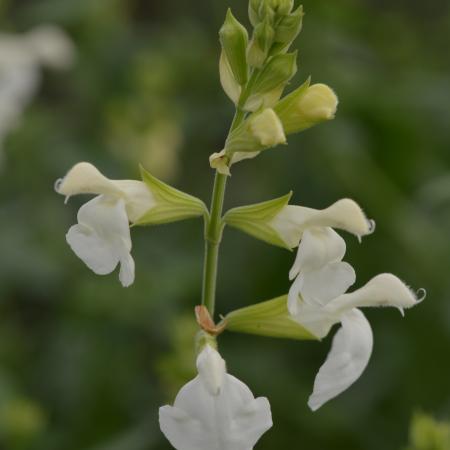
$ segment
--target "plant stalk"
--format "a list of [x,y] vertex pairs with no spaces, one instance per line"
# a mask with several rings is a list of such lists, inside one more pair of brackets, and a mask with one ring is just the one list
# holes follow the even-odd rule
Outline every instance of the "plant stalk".
[[[202,303],[208,310],[212,318],[214,318],[216,287],[219,249],[223,231],[222,215],[226,185],[228,176],[220,173],[216,171],[210,210],[209,222],[207,223],[205,235],[205,251],[203,277]],[[230,129],[229,134],[245,121],[245,113],[243,106],[248,98],[257,75],[256,70],[252,75],[246,87],[242,92]]]

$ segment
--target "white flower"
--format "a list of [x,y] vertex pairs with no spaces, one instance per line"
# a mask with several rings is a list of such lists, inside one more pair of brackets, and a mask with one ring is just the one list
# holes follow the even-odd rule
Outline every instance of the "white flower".
[[418,303],[417,296],[399,279],[391,274],[380,274],[369,281],[366,285],[351,293],[346,293],[347,289],[355,282],[355,274],[353,268],[342,260],[345,253],[345,243],[340,236],[330,228],[313,228],[304,232],[299,248],[297,258],[291,271],[291,278],[296,277],[288,296],[288,309],[292,317],[319,339],[325,337],[333,325],[340,322],[342,326],[335,335],[330,353],[316,376],[313,392],[308,403],[311,409],[315,410],[345,390],[358,379],[366,367],[372,352],[373,340],[371,327],[359,307],[390,306],[397,307],[403,314],[403,309],[411,307]]
[[374,222],[366,218],[365,214],[356,202],[350,199],[345,198],[337,201],[326,209],[320,210],[294,205],[287,205],[271,220],[271,226],[286,243],[289,247],[293,248],[298,246],[304,231],[315,227],[330,227],[344,230],[356,235],[360,240],[362,236],[372,233],[374,226]]
[[207,344],[200,354],[197,360],[198,376],[189,382],[181,389],[176,398],[173,406],[166,405],[160,408],[159,414],[160,428],[175,449],[179,450],[251,450],[264,432],[268,430],[272,425],[270,406],[268,400],[262,397],[256,399],[246,385],[234,377],[226,373],[225,363],[216,350]]
[[19,124],[23,111],[37,91],[41,77],[40,66],[42,64],[58,69],[67,67],[72,61],[74,52],[72,44],[66,35],[57,27],[46,25],[34,28],[30,32],[19,35],[0,33],[0,148],[7,134]]
[[134,280],[134,261],[130,254],[132,246],[129,226],[129,222],[135,222],[153,207],[156,203],[152,194],[144,182],[131,180],[110,180],[104,176],[91,164],[83,162],[74,166],[69,172],[64,179],[58,181],[55,187],[57,192],[68,197],[78,194],[97,194],[99,195],[81,207],[78,213],[78,224],[71,227],[66,236],[67,241],[77,256],[84,261],[87,266],[97,274],[103,275],[111,273],[120,262],[120,269],[119,278],[123,286],[130,286]]

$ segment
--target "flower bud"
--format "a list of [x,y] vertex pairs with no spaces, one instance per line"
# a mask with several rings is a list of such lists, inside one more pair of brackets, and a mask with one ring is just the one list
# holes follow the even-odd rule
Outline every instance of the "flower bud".
[[262,5],[262,0],[250,0],[249,3],[249,7],[248,12],[250,21],[252,25],[252,26],[256,27],[260,22],[260,14],[259,14],[261,3]]
[[266,109],[261,113],[256,115],[249,123],[249,129],[253,136],[257,139],[261,146],[266,147],[272,147],[286,142],[286,139],[283,128],[275,112],[271,109]]
[[290,134],[304,130],[322,122],[333,119],[337,108],[338,100],[335,94],[331,88],[324,84],[315,84],[310,87],[309,80],[304,84],[280,101],[274,108],[282,123],[286,134]]
[[294,0],[269,0],[269,4],[273,11],[280,15],[280,16],[287,15],[291,12],[294,5]]
[[278,117],[272,109],[267,108],[259,112],[254,113],[240,126],[231,133],[226,142],[225,147],[221,152],[212,154],[209,159],[211,167],[215,169],[220,173],[230,175],[229,166],[239,161],[257,156],[259,152],[266,149],[277,145],[286,143],[286,139],[282,125]]
[[260,151],[286,142],[286,139],[281,122],[273,109],[268,108],[260,112],[252,114],[242,125],[232,132],[226,142],[225,151],[230,158],[236,152],[251,152]]
[[254,32],[253,36],[248,53],[248,62],[250,66],[254,67],[261,68],[266,60],[273,43],[275,32],[272,26],[267,19],[256,26]]
[[302,5],[298,7],[296,11],[282,18],[278,26],[277,26],[274,40],[279,45],[277,47],[283,48],[287,48],[293,41],[297,37],[300,32],[302,27],[302,23],[304,14]]
[[273,90],[281,85],[284,87],[297,72],[297,52],[295,52],[274,56],[263,69],[256,80],[253,90],[254,94],[260,94],[272,91]]
[[271,23],[275,23],[283,16],[290,14],[294,5],[294,0],[250,0],[249,5],[249,16],[251,24],[255,27],[260,23],[268,19]]
[[297,52],[283,54],[275,56],[266,64],[257,78],[254,85],[251,96],[245,104],[245,110],[255,111],[262,107],[270,108],[278,101],[285,87],[290,80],[297,73]]
[[246,53],[248,41],[248,34],[245,28],[233,15],[230,9],[229,9],[224,23],[219,31],[220,41],[229,63],[232,71],[237,82],[242,86],[247,82],[248,72]]

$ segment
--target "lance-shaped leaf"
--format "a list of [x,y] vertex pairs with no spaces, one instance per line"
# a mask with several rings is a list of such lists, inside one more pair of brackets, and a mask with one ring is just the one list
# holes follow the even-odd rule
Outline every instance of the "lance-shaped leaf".
[[270,337],[300,340],[313,340],[318,339],[292,318],[287,309],[287,294],[274,299],[236,310],[228,314],[224,319],[226,326],[226,330],[231,331]]
[[141,175],[144,182],[150,189],[156,200],[156,205],[143,215],[133,224],[140,225],[161,224],[171,222],[202,216],[207,216],[208,212],[205,204],[199,199],[174,188],[158,179],[141,167]]
[[275,228],[271,224],[273,219],[288,203],[292,195],[292,191],[282,197],[252,205],[234,208],[230,210],[225,214],[224,219],[225,223],[272,245],[282,247],[290,250],[290,248],[282,238]]

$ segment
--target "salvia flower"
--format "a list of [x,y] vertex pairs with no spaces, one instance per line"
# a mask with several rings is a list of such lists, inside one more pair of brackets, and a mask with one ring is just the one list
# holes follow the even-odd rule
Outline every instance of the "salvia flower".
[[224,218],[226,223],[270,244],[290,249],[297,248],[304,232],[309,229],[329,227],[341,229],[356,235],[359,240],[364,236],[371,233],[374,229],[374,222],[368,219],[358,204],[350,199],[341,199],[323,210],[288,204],[291,197],[291,193],[282,197],[257,204],[234,208],[227,212]]
[[82,206],[78,213],[78,223],[70,228],[66,236],[67,241],[74,252],[91,270],[100,275],[110,274],[120,262],[119,279],[123,286],[130,286],[134,280],[134,261],[130,253],[132,246],[129,226],[129,222],[135,222],[156,204],[154,197],[144,182],[132,180],[110,180],[103,175],[90,163],[82,162],[74,166],[63,179],[58,181],[55,187],[57,192],[68,197],[79,194],[96,194],[97,196]]
[[298,251],[297,258],[290,272],[290,278],[295,280],[291,287],[288,297],[288,309],[292,317],[319,339],[327,335],[334,324],[342,323],[334,338],[331,350],[316,377],[313,391],[308,403],[311,409],[315,410],[331,399],[343,392],[358,379],[366,367],[371,355],[373,344],[373,339],[371,327],[364,315],[358,308],[363,307],[390,306],[398,308],[403,314],[403,309],[416,305],[419,301],[416,295],[398,278],[391,274],[380,274],[369,281],[366,285],[351,293],[346,293],[347,289],[354,284],[356,278],[354,269],[347,263],[342,261],[346,249],[344,240],[330,227],[317,227],[305,230]]
[[268,400],[263,397],[255,398],[247,386],[235,377],[226,373],[225,362],[217,351],[207,344],[197,358],[198,376],[182,387],[177,396],[173,406],[166,405],[160,408],[159,414],[160,428],[173,447],[179,450],[251,450],[265,431],[272,427],[270,406]]

